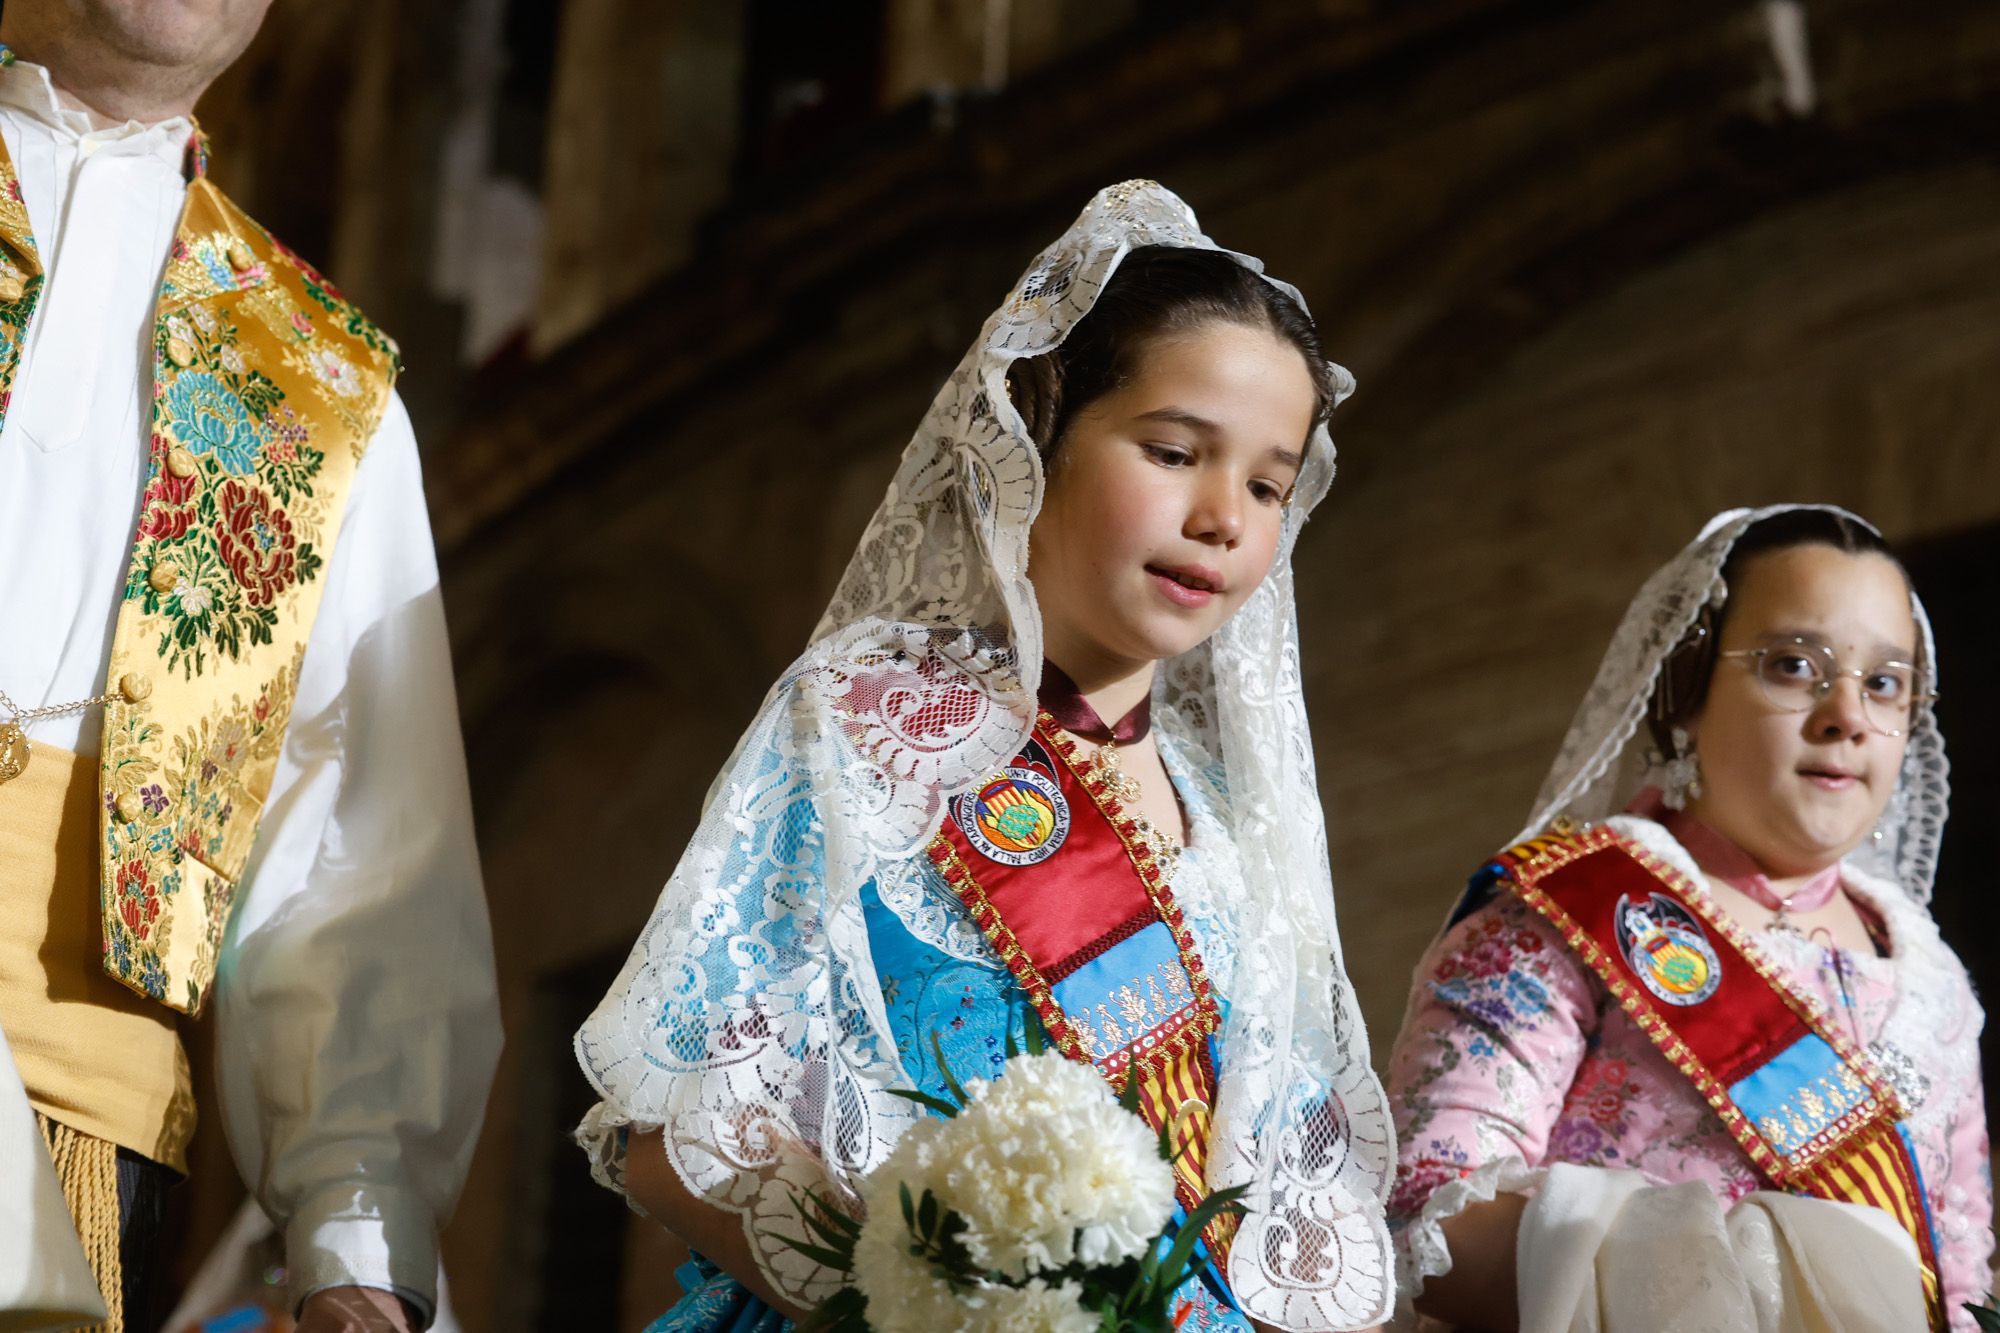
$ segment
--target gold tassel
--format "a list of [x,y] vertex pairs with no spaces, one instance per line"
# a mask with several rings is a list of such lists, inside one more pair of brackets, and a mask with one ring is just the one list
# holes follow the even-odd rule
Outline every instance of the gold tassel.
[[108,1322],[85,1329],[81,1333],[124,1333],[122,1302],[121,1223],[117,1173],[117,1144],[88,1135],[36,1113],[60,1183],[109,1313]]

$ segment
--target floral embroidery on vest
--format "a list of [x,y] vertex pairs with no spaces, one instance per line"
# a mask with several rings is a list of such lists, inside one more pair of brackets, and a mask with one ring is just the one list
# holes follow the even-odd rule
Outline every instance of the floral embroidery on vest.
[[[173,1008],[195,1013],[204,1001],[283,745],[300,670],[353,474],[387,404],[398,364],[394,345],[315,271],[268,236],[205,178],[206,146],[198,135],[189,152],[192,180],[155,309],[149,463],[112,645],[101,757],[103,962],[108,974]],[[0,421],[43,278],[13,166],[0,145]]]
[[17,174],[4,149],[0,146],[0,421],[5,418],[23,339],[45,281]]
[[[198,1011],[206,978],[211,977],[233,900],[234,881],[254,839],[262,798],[248,785],[253,775],[273,773],[281,749],[305,647],[303,639],[293,646],[291,663],[251,697],[233,696],[226,708],[201,716],[169,739],[137,709],[124,709],[119,730],[105,735],[105,868],[108,882],[103,943],[106,970],[154,998],[191,1012]],[[161,912],[179,905],[191,887],[199,912]],[[195,933],[177,939],[175,922],[187,921]],[[168,967],[176,957],[186,964],[178,974]],[[185,989],[168,989],[178,975]]]
[[281,597],[292,585],[317,579],[325,563],[309,534],[327,530],[330,505],[313,489],[327,458],[277,385],[244,355],[241,330],[230,315],[198,303],[160,322],[156,332],[154,472],[142,499],[138,544],[124,595],[161,622],[159,652],[169,668],[191,678],[201,673],[211,652],[240,660],[246,646],[273,643]]

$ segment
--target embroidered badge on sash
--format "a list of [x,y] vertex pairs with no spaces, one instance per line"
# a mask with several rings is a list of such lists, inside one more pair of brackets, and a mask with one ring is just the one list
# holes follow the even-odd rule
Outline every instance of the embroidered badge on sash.
[[1633,903],[1629,897],[1621,894],[1615,913],[1617,938],[1623,956],[1643,985],[1660,1001],[1679,1006],[1692,1006],[1713,996],[1721,981],[1721,962],[1698,921],[1678,903],[1654,893],[1646,903]]
[[955,821],[976,849],[998,863],[1016,867],[1036,865],[1058,852],[1068,835],[1071,818],[1068,803],[1054,781],[1029,767],[1013,765],[975,792],[956,797],[953,808]]

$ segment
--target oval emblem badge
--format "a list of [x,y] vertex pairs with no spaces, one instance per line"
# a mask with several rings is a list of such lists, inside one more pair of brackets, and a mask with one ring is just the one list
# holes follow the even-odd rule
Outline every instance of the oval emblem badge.
[[1631,970],[1657,999],[1678,1006],[1691,1006],[1713,996],[1721,981],[1721,963],[1700,922],[1680,903],[1653,893],[1645,903],[1635,903],[1621,894],[1614,916],[1619,946]]
[[984,784],[977,792],[961,795],[954,800],[954,817],[974,849],[996,862],[1011,866],[1027,866],[1043,862],[1061,848],[1071,825],[1068,805],[1056,783],[1035,770],[1014,765]]

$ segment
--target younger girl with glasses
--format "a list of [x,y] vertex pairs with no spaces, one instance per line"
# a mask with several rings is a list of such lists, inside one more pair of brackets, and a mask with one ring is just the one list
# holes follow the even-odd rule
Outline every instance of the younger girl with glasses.
[[1790,506],[1724,514],[1644,586],[1619,629],[1518,845],[1482,868],[1419,970],[1388,1078],[1401,1152],[1390,1216],[1417,1311],[1471,1329],[1973,1329],[1963,1303],[1987,1292],[1992,1192],[1976,1039],[1984,1020],[1965,973],[1926,911],[1945,811],[1945,759],[1929,700],[1933,653],[1928,623],[1900,565],[1876,530],[1840,509]]

